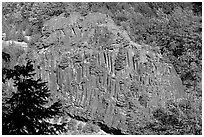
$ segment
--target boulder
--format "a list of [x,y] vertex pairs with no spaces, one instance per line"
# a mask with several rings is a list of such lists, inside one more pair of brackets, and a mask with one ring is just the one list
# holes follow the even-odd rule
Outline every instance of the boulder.
[[65,102],[69,116],[78,117],[86,121],[91,121],[98,125],[109,133],[118,134],[128,133],[128,121],[134,121],[134,124],[141,127],[152,121],[153,112],[159,108],[166,108],[169,101],[178,102],[185,97],[184,89],[181,81],[172,65],[165,62],[161,54],[152,47],[148,45],[140,45],[131,40],[127,32],[123,30],[120,26],[115,25],[114,21],[107,15],[100,13],[91,13],[83,17],[78,13],[74,13],[65,18],[64,14],[52,18],[45,23],[42,30],[42,36],[40,40],[42,47],[36,52],[32,53],[32,59],[35,60],[35,68],[38,77],[48,82],[48,86],[54,96],[60,96]]

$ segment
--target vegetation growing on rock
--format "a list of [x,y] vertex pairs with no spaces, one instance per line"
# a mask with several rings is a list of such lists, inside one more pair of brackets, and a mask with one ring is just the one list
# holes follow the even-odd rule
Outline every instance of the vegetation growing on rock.
[[[5,40],[10,40],[23,41],[23,35],[28,35],[33,38],[28,42],[29,48],[35,51],[34,53],[15,51],[16,47],[3,48],[3,67],[9,67],[10,61],[13,66],[21,60],[26,60],[30,57],[35,61],[34,65],[37,76],[48,82],[48,87],[53,95],[52,99],[60,99],[64,101],[66,114],[78,120],[85,121],[91,121],[111,134],[202,134],[202,117],[201,102],[202,93],[201,89],[202,43],[202,14],[198,9],[203,8],[197,3],[82,3],[3,3],[3,31],[6,35]],[[27,34],[21,34],[23,30]],[[22,54],[19,60],[19,53]],[[88,126],[87,130],[92,131]],[[33,54],[31,57],[27,54]]]

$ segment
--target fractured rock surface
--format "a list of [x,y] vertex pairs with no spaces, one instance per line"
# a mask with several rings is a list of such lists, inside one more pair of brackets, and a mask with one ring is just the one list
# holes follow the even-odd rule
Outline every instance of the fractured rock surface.
[[60,95],[65,101],[68,115],[76,117],[82,121],[91,121],[101,127],[116,131],[112,134],[120,134],[125,133],[128,129],[127,119],[130,118],[141,126],[151,121],[153,111],[160,107],[165,108],[167,102],[172,100],[176,102],[182,99],[185,95],[181,80],[177,75],[172,65],[165,63],[160,53],[153,48],[147,45],[140,45],[133,42],[125,31],[120,27],[115,25],[112,19],[106,15],[99,13],[91,13],[86,16],[82,16],[78,13],[74,13],[65,18],[64,14],[53,18],[45,23],[42,32],[43,35],[40,40],[39,51],[33,51],[31,58],[35,61],[36,77],[48,82],[48,86],[54,96]]

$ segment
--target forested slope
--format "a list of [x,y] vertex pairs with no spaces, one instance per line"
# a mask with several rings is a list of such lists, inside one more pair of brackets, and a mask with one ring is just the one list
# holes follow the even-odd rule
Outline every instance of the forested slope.
[[[197,3],[3,3],[3,31],[4,35],[3,60],[3,67],[7,69],[13,69],[14,65],[24,65],[28,59],[32,59],[36,75],[36,79],[40,78],[44,81],[48,82],[47,85],[51,93],[51,101],[60,99],[64,103],[65,117],[70,117],[76,120],[91,123],[96,125],[109,134],[201,134],[202,124],[202,98],[201,80],[202,60],[202,13],[199,9],[203,8]],[[22,46],[18,46],[17,41],[27,44],[26,48]],[[10,45],[4,41],[15,40],[16,42]],[[10,82],[2,83],[8,85]]]

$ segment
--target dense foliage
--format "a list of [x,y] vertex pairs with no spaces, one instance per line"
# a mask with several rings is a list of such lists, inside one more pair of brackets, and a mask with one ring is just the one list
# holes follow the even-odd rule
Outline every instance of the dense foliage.
[[[128,33],[131,39],[136,42],[141,44],[144,43],[159,48],[166,62],[172,63],[174,66],[177,73],[182,80],[184,86],[185,86],[188,99],[191,103],[184,103],[185,108],[183,113],[186,112],[186,116],[181,120],[177,117],[169,115],[161,110],[155,111],[155,117],[159,123],[151,123],[149,127],[143,128],[150,130],[150,127],[156,127],[151,129],[156,134],[201,134],[200,128],[202,124],[200,120],[202,111],[200,105],[201,107],[202,90],[201,86],[202,82],[202,3],[187,3],[189,2],[181,3],[175,2],[173,3],[167,2],[133,3],[25,3],[19,2],[21,3],[3,3],[3,30],[6,34],[6,40],[14,39],[21,41],[21,30],[25,30],[27,35],[31,35],[33,38],[31,45],[36,42],[37,42],[41,35],[42,26],[44,22],[54,16],[57,16],[64,12],[68,17],[71,12],[76,11],[84,15],[88,14],[90,12],[101,12],[107,14],[112,17],[116,24],[123,27]],[[168,126],[162,121],[168,120],[173,118],[175,121],[179,121],[177,125],[172,125]],[[123,59],[121,60],[122,56],[118,56],[117,66],[119,71],[123,66]],[[183,126],[182,130],[174,130],[179,124]],[[137,134],[134,126],[132,128],[133,134]],[[167,118],[163,120],[163,117],[169,117],[169,119]],[[179,107],[179,103],[175,106]]]
[[14,70],[4,68],[3,72],[4,78],[3,88],[2,95],[2,134],[10,134],[14,135],[15,134],[19,135],[26,134],[34,135],[51,134],[55,134],[64,131],[64,124],[60,125],[54,124],[49,122],[49,119],[53,118],[62,114],[61,108],[63,107],[60,101],[54,103],[48,106],[48,102],[50,95],[50,93],[46,85],[47,84],[39,79],[37,81],[34,77],[35,74],[33,73],[34,69],[30,61],[24,66],[15,66]]
[[135,126],[137,125],[135,121],[130,121],[131,117],[127,119],[128,125],[129,131],[127,131],[131,134],[140,135],[153,135],[193,135],[202,135],[202,120],[201,111],[197,110],[196,111],[195,104],[193,106],[190,101],[185,100],[179,103],[180,104],[172,103],[171,100],[168,104],[168,109],[166,110],[162,109],[164,108],[159,108],[154,111],[153,112],[153,120],[151,123],[147,123],[144,127],[139,127]]

